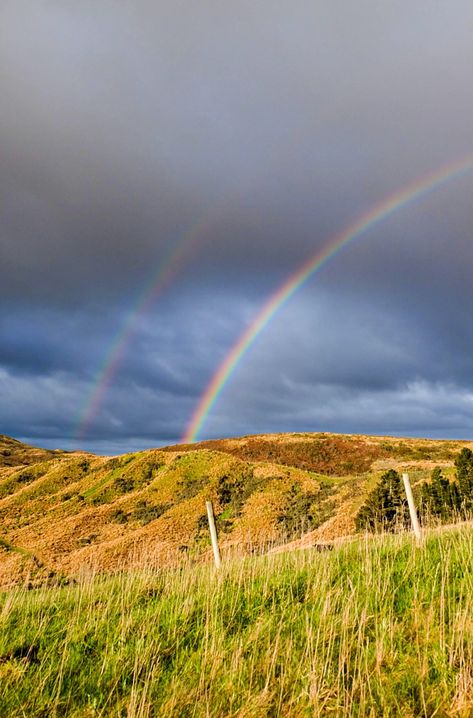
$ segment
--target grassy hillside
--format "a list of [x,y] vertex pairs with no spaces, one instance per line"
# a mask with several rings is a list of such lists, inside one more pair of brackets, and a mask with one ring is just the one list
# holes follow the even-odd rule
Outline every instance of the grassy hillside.
[[427,479],[433,466],[444,466],[447,476],[452,470],[454,457],[465,443],[458,442],[321,434],[291,434],[254,436],[146,451],[111,458],[38,450],[2,436],[3,462],[0,466],[0,586],[64,582],[86,571],[112,571],[140,564],[144,553],[151,568],[203,562],[211,556],[205,512],[205,499],[213,500],[224,555],[247,555],[290,542],[308,544],[332,540],[353,533],[355,515],[366,494],[386,468],[408,469],[413,483]]
[[465,717],[473,715],[473,612],[473,530],[464,528],[431,534],[423,548],[416,547],[408,536],[358,539],[327,553],[304,551],[229,561],[217,575],[210,565],[158,571],[138,570],[107,578],[83,576],[74,585],[28,591],[20,587],[0,596],[0,717],[78,716],[259,718],[265,716],[287,718],[309,716],[412,716]]

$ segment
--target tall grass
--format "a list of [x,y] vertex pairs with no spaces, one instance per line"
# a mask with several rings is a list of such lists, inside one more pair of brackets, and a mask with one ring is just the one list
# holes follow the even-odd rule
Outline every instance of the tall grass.
[[218,575],[210,565],[158,572],[142,571],[126,572],[111,578],[85,576],[72,586],[31,590],[17,589],[2,595],[0,606],[0,716],[173,716],[180,717],[344,716],[473,716],[473,531],[465,528],[430,535],[423,548],[417,548],[408,535],[359,540],[327,553],[304,551],[229,561]]

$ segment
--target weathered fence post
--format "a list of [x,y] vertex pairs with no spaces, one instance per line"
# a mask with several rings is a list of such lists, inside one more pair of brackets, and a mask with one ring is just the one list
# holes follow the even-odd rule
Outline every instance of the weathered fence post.
[[418,541],[420,541],[422,536],[413,496],[409,478],[409,474],[405,473],[404,472],[402,476],[404,485],[411,519],[412,529]]
[[206,501],[206,506],[209,524],[210,532],[215,563],[216,568],[219,569],[221,566],[221,560],[219,548],[218,543],[216,527],[214,517],[212,504],[210,501]]

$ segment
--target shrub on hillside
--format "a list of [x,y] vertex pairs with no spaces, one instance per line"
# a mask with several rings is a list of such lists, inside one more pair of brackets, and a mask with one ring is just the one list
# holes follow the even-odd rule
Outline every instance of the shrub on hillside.
[[143,526],[157,519],[162,515],[170,508],[171,504],[152,504],[145,500],[138,501],[134,509],[131,513],[131,518],[139,522]]
[[110,517],[112,521],[113,521],[120,524],[124,524],[128,522],[128,514],[126,513],[121,509],[116,509],[118,510],[113,511]]
[[319,497],[317,493],[303,491],[299,484],[293,484],[287,497],[287,502],[284,509],[278,517],[278,523],[286,539],[291,539],[306,532],[316,528],[321,523],[318,503]]
[[359,511],[355,519],[356,529],[360,531],[387,531],[391,532],[408,525],[408,510],[407,503],[399,474],[392,469],[382,475],[380,482],[369,494],[364,504]]
[[204,488],[208,482],[208,475],[204,475],[200,476],[185,476],[177,481],[178,492],[176,498],[178,502],[191,499],[198,495]]
[[463,448],[455,459],[456,475],[456,482],[459,495],[459,501],[461,508],[464,513],[470,513],[473,507],[473,452],[468,448]]
[[451,482],[443,476],[442,470],[437,466],[432,472],[430,483],[424,483],[421,488],[420,505],[420,512],[421,516],[424,520],[430,518],[438,518],[443,522],[451,520],[457,515],[461,507],[461,502],[459,489],[457,481]]
[[433,470],[430,482],[423,485],[421,491],[420,511],[421,517],[425,520],[432,518],[438,519],[444,523],[462,519],[470,519],[473,509],[473,452],[467,448],[463,448],[454,460],[456,471],[454,480],[450,481],[443,476],[441,469],[437,467]]
[[135,489],[135,483],[133,479],[126,477],[120,476],[115,479],[113,483],[113,487],[119,494],[123,494],[131,492]]
[[266,480],[255,477],[251,466],[246,466],[239,471],[235,471],[230,475],[224,474],[219,477],[216,489],[217,499],[221,506],[228,507],[232,516],[236,517],[240,516],[245,503],[254,492],[264,486]]

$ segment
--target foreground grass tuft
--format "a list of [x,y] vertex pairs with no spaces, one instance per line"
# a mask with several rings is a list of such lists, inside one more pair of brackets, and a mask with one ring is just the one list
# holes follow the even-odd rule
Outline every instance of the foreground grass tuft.
[[209,566],[188,567],[173,571],[124,573],[113,578],[85,577],[73,586],[32,590],[15,589],[0,596],[0,716],[216,716],[464,716],[473,716],[473,530],[464,528],[429,536],[423,549],[416,548],[409,536],[362,539],[328,553],[299,552],[244,559],[227,564],[218,576]]

